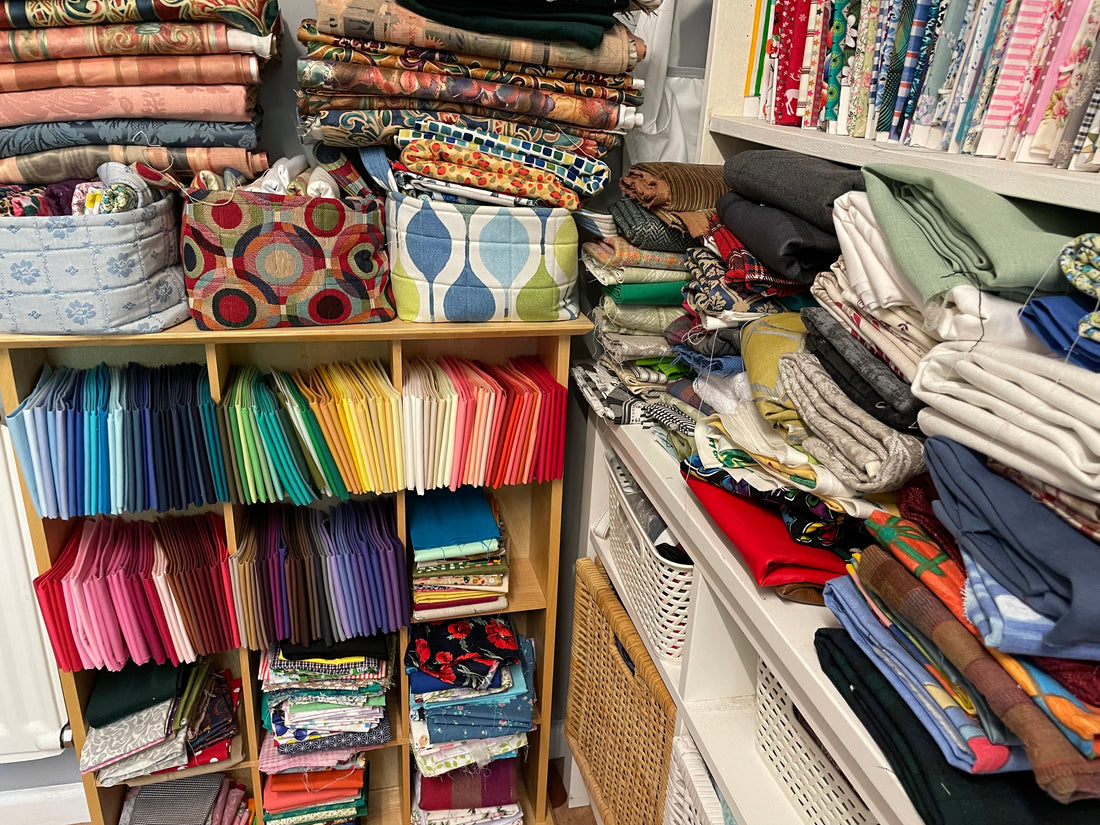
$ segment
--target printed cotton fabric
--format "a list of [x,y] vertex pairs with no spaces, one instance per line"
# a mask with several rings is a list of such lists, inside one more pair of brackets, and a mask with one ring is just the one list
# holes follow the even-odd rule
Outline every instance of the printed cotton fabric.
[[74,179],[92,179],[96,177],[99,166],[108,161],[130,164],[140,162],[159,169],[196,172],[202,170],[209,170],[220,173],[228,169],[236,169],[253,176],[267,168],[267,155],[234,148],[178,148],[119,145],[95,146],[97,145],[68,147],[0,159],[0,183],[52,183]]
[[452,621],[429,622],[413,625],[410,629],[410,642],[404,658],[405,670],[419,670],[448,684],[478,689],[486,688],[499,668],[520,662],[519,644],[510,622],[506,617],[473,617]]

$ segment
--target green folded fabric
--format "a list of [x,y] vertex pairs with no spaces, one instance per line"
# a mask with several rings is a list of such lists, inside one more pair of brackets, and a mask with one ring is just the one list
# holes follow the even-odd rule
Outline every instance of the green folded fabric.
[[626,283],[603,287],[603,292],[618,304],[650,305],[663,306],[679,306],[683,303],[682,290],[687,281],[672,281],[653,283]]
[[875,164],[863,168],[870,206],[898,264],[926,301],[932,301],[956,286],[968,284],[1013,300],[1024,300],[1033,293],[1062,293],[1067,290],[1057,263],[1060,252],[1075,235],[1081,219],[1071,214],[1058,212],[1041,205],[1019,205],[983,187],[940,172],[899,165]]
[[170,664],[160,665],[151,664],[139,665],[130,662],[119,672],[99,671],[84,716],[90,727],[99,728],[162,702],[177,695],[181,686],[180,680],[188,672],[186,668],[176,668]]

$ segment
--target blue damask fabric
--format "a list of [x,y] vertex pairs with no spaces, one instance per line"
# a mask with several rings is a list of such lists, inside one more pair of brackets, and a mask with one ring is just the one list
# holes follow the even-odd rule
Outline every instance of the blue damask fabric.
[[260,121],[259,117],[248,123],[238,123],[199,121],[176,121],[139,118],[117,118],[98,120],[40,123],[0,128],[0,157],[4,158],[75,146],[126,145],[180,147],[230,147],[251,150],[257,149]]

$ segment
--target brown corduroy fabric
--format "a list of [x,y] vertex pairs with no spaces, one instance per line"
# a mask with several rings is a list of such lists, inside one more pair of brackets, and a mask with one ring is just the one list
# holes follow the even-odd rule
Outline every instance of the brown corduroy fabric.
[[1057,801],[1067,803],[1083,799],[1100,799],[1100,763],[1087,760],[1066,738],[1053,723],[971,633],[958,621],[935,595],[888,554],[875,545],[864,549],[859,565],[860,580],[934,643],[986,699],[991,709],[1023,742],[1038,784]]
[[620,181],[620,187],[624,195],[640,203],[651,210],[669,212],[685,212],[714,209],[718,198],[729,191],[722,179],[722,166],[701,165],[665,162],[634,164]]

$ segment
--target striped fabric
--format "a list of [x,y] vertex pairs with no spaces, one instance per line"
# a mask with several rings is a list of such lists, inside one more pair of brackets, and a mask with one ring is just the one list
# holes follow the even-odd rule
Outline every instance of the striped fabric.
[[[902,116],[906,109],[925,39],[926,27],[933,14],[938,12],[939,0],[917,0],[913,15],[913,19],[898,88],[891,122],[888,126],[891,140],[899,140],[902,123]],[[879,131],[887,131],[884,127]]]
[[1050,5],[1050,0],[1022,0],[1016,22],[1003,59],[996,86],[986,114],[984,130],[1002,129],[1008,125],[1016,96],[1022,87],[1030,56],[1037,46]]

